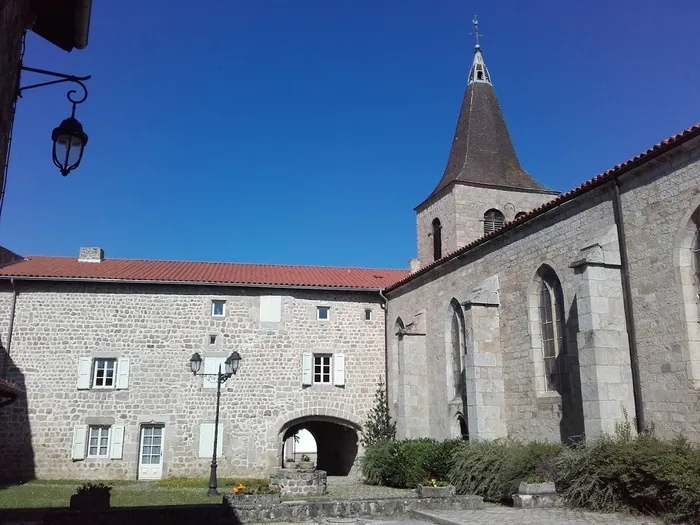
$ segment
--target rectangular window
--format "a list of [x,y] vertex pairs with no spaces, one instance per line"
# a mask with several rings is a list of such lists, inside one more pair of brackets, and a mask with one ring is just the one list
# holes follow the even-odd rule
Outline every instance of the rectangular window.
[[216,340],[217,336],[215,335],[210,335],[209,338],[209,343],[210,345],[214,345],[216,344]]
[[94,360],[93,381],[93,388],[114,388],[115,384],[115,376],[117,359],[114,359],[99,358]]
[[319,384],[331,384],[331,355],[314,355],[313,378],[313,382]]
[[99,458],[105,458],[109,456],[108,452],[109,444],[109,435],[110,427],[106,426],[89,426],[88,445],[88,457]]
[[212,317],[225,317],[225,306],[226,302],[222,300],[213,300],[212,303]]
[[317,308],[317,320],[329,320],[329,313],[330,307],[320,306],[318,307]]
[[365,321],[371,321],[372,319],[372,310],[370,309],[365,309],[364,313],[364,317]]

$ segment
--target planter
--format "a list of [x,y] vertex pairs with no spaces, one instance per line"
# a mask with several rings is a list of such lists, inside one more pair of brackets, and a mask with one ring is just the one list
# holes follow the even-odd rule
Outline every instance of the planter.
[[549,508],[562,506],[561,498],[557,494],[554,482],[534,483],[521,482],[519,486],[519,493],[512,496],[513,500],[513,506],[517,508]]
[[229,494],[224,495],[224,503],[228,503],[228,505],[234,508],[241,507],[261,505],[265,505],[267,506],[279,504],[281,502],[280,493],[266,494]]
[[309,461],[301,461],[297,463],[297,468],[300,469],[306,470],[310,470],[314,469],[314,465],[313,462]]
[[556,492],[555,484],[553,482],[533,483],[521,482],[519,486],[519,494],[524,495],[532,495],[551,494],[555,494]]
[[70,508],[81,511],[99,511],[108,510],[110,506],[111,493],[107,492],[101,492],[92,494],[86,493],[79,493],[71,495],[70,502]]
[[418,486],[416,491],[421,497],[430,498],[449,498],[455,496],[456,491],[455,487],[451,485],[438,487],[430,486]]

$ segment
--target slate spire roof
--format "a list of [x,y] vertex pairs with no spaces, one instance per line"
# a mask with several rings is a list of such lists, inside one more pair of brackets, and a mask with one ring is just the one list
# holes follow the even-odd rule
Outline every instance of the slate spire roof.
[[491,77],[483,58],[481,47],[478,43],[475,47],[473,62],[469,75],[469,81],[463,100],[451,149],[445,171],[439,183],[428,199],[454,182],[556,194],[559,193],[544,186],[531,177],[521,166],[515,151],[492,84]]

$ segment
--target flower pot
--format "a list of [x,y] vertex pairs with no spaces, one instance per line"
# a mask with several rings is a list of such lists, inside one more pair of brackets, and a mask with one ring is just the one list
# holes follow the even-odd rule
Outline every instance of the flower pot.
[[71,495],[70,502],[70,508],[82,511],[99,511],[108,510],[110,506],[111,493],[107,492],[96,492],[94,493],[79,493]]
[[430,498],[447,498],[455,496],[456,491],[455,487],[451,485],[436,487],[432,486],[417,486],[417,492],[421,497]]

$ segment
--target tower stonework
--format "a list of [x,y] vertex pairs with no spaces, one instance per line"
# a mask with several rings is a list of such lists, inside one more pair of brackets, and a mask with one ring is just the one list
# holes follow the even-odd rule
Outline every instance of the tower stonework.
[[532,178],[520,165],[496,96],[480,47],[477,43],[466,92],[463,100],[446,168],[436,188],[415,210],[417,214],[418,256],[421,267],[477,239],[506,222],[514,220],[520,213],[525,213],[552,199],[558,193],[544,186]]

